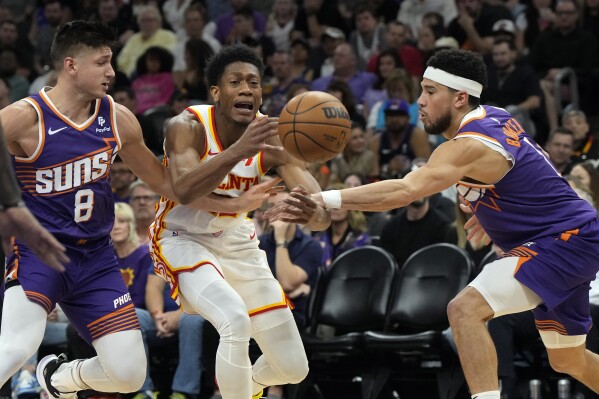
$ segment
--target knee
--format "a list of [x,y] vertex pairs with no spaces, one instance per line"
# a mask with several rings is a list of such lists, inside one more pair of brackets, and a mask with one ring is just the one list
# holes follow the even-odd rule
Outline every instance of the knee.
[[549,362],[553,370],[560,373],[568,374],[576,378],[583,373],[585,369],[585,365],[584,356],[581,357],[569,352],[570,351],[561,350],[559,355],[550,350],[549,357]]
[[221,341],[234,341],[249,340],[251,333],[251,324],[249,315],[243,307],[238,309],[230,310],[223,321],[219,322],[216,327],[219,333]]
[[474,288],[468,287],[452,300],[448,303],[447,312],[448,317],[451,327],[454,329],[470,322],[486,321],[493,315],[493,311],[482,296]]
[[452,328],[454,328],[464,322],[469,316],[468,301],[459,296],[449,302],[447,307],[447,311],[448,319]]
[[100,359],[101,364],[114,387],[115,392],[125,393],[136,392],[140,390],[146,378],[147,360],[145,350],[140,341],[136,345],[132,345],[127,349],[127,353],[120,356],[113,356],[108,360],[104,359]]
[[291,384],[297,384],[304,380],[308,374],[309,370],[308,362],[305,357],[292,362],[290,362],[284,366],[284,369],[280,371],[283,375],[281,376],[286,383]]

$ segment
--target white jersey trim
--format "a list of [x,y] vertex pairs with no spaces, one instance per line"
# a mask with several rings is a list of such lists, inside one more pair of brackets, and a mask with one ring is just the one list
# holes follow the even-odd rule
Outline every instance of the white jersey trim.
[[35,111],[38,116],[38,143],[36,148],[34,152],[31,156],[27,158],[19,157],[15,156],[16,160],[24,162],[30,162],[34,160],[38,157],[40,152],[42,149],[44,141],[44,129],[43,116],[40,109],[38,104],[26,97],[23,101],[27,102]]

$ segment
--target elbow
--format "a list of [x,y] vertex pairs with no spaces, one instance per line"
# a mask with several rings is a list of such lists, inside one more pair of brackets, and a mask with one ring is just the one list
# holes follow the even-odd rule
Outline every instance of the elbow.
[[178,202],[183,205],[187,205],[191,203],[192,201],[192,197],[189,192],[190,191],[186,190],[176,187],[175,186],[173,190]]

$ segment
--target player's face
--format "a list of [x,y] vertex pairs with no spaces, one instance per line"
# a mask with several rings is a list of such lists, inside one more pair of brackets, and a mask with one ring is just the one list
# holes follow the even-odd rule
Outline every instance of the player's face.
[[129,238],[130,232],[130,228],[129,221],[124,217],[122,215],[116,214],[114,223],[113,228],[110,234],[112,240],[116,245],[126,242]]
[[211,87],[211,93],[214,99],[220,105],[220,110],[230,117],[234,122],[245,125],[249,124],[254,118],[261,104],[262,99],[261,78],[258,68],[252,64],[241,62],[235,62],[227,66],[218,86]]
[[425,131],[429,134],[434,135],[441,135],[450,127],[452,118],[450,106],[453,100],[453,94],[445,87],[425,78],[422,82],[422,92],[417,101],[419,108],[419,118],[423,123]]
[[67,57],[68,72],[76,77],[77,87],[84,92],[88,93],[94,97],[99,98],[104,96],[108,90],[111,82],[115,75],[115,73],[111,65],[112,51],[107,45],[99,48],[93,48],[87,47],[83,49],[74,57]]

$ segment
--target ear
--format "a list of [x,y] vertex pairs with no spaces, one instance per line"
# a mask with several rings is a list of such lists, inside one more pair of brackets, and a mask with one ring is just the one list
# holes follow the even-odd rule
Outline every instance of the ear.
[[464,91],[458,91],[455,95],[455,97],[454,104],[456,108],[461,108],[468,105],[469,94]]
[[64,60],[63,65],[65,71],[70,74],[76,72],[77,68],[77,64],[74,58],[70,57],[66,57]]
[[211,86],[210,89],[210,93],[212,98],[215,103],[219,101],[220,93],[220,88],[217,86]]

